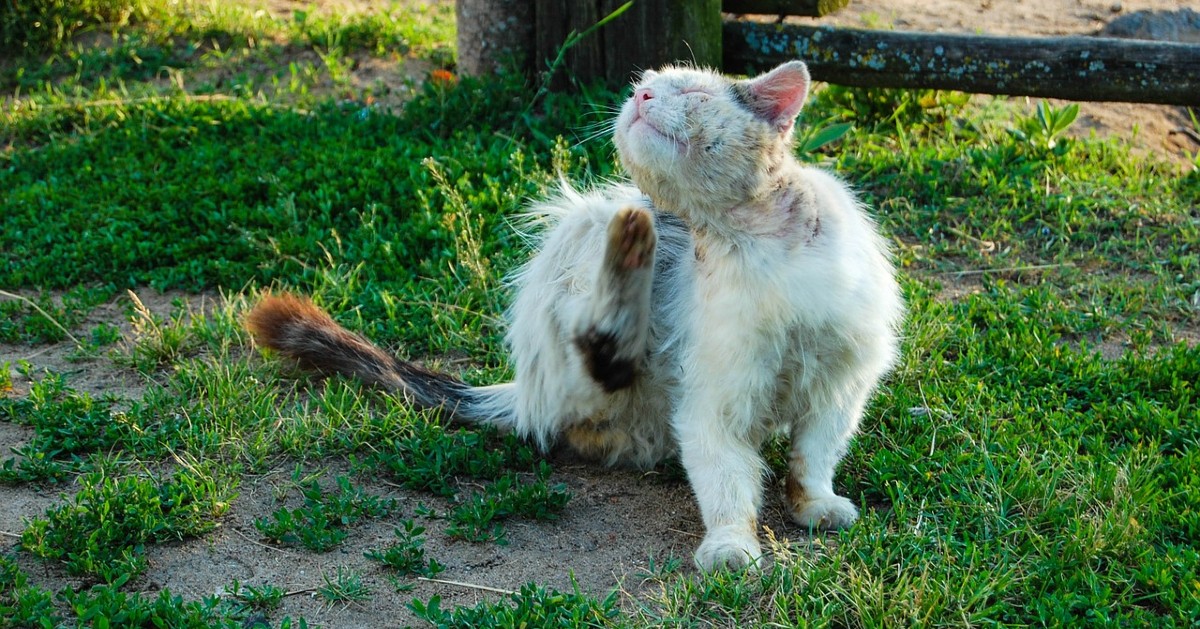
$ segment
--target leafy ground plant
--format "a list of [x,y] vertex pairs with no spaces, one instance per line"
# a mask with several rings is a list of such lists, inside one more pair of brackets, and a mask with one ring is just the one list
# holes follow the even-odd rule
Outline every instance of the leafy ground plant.
[[194,465],[178,470],[162,480],[149,476],[111,476],[111,470],[90,473],[81,479],[81,489],[65,504],[50,509],[44,516],[31,520],[21,538],[22,547],[40,558],[63,562],[69,573],[96,576],[109,584],[139,573],[147,567],[141,551],[145,544],[200,535],[214,527],[218,518],[225,514],[235,494],[236,479],[222,477],[219,472]]
[[503,475],[487,485],[482,492],[473,493],[453,509],[449,515],[450,524],[445,532],[451,537],[473,542],[490,541],[505,543],[503,520],[514,517],[523,517],[538,520],[555,520],[571,498],[564,486],[553,486],[549,485],[550,467],[544,462],[537,465],[534,478],[528,482],[518,474],[511,472]]
[[255,521],[255,527],[268,538],[281,543],[298,544],[315,552],[327,552],[339,544],[348,536],[347,528],[364,518],[382,518],[396,509],[395,500],[368,494],[352,486],[348,477],[340,476],[336,479],[337,492],[327,494],[314,478],[300,486],[305,505],[294,509],[281,508],[273,513],[271,518],[261,518]]
[[364,553],[366,557],[379,562],[403,576],[417,575],[431,577],[445,570],[445,566],[432,559],[426,559],[424,546],[425,540],[424,536],[425,528],[417,525],[411,519],[402,521],[400,526],[393,530],[398,541],[384,548],[369,550]]
[[503,628],[538,627],[555,628],[594,627],[607,625],[618,616],[617,599],[615,594],[603,600],[597,600],[579,592],[563,594],[555,590],[548,590],[529,584],[516,593],[510,594],[507,600],[496,603],[484,603],[471,608],[464,607],[453,610],[442,610],[440,597],[435,596],[427,602],[413,601],[410,607],[418,617],[437,627],[448,628],[462,628],[484,626]]

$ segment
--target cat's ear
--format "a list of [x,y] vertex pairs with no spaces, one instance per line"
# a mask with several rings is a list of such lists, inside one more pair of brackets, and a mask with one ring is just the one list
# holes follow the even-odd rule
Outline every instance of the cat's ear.
[[790,130],[806,99],[811,80],[806,65],[800,61],[790,61],[779,66],[767,73],[745,83],[745,93],[749,98],[751,108],[774,127],[782,132]]

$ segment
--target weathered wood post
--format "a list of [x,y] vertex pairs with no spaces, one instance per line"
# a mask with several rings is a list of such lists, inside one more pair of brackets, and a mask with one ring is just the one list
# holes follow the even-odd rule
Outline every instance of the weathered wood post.
[[1087,101],[1117,101],[1188,105],[1200,105],[1200,45],[1091,37],[1046,37],[1032,38],[879,31],[786,24],[768,24],[730,20],[724,24],[724,70],[735,73],[768,68],[785,60],[800,59],[807,63],[814,79],[841,85],[947,89],[978,93],[1035,96]]
[[[601,80],[615,87],[627,84],[632,76],[641,70],[680,61],[719,69],[722,59],[721,0],[635,0],[630,8],[567,51],[563,64],[568,74],[583,82]],[[571,33],[582,33],[623,5],[626,0],[457,0],[459,67],[464,74],[495,73],[503,62],[517,60],[521,72],[534,73],[545,71]],[[554,84],[559,87],[568,85],[562,76]]]

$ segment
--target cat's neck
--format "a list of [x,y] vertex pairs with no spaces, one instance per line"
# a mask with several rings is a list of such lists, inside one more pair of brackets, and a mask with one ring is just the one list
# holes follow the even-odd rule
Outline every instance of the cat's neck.
[[706,247],[713,250],[741,249],[774,242],[780,242],[790,245],[807,243],[820,234],[820,220],[811,187],[800,164],[794,160],[788,160],[767,171],[766,175],[746,180],[754,182],[741,195],[721,195],[702,190],[689,190],[667,185],[649,193],[655,206],[678,215],[687,222],[697,242],[704,242]]

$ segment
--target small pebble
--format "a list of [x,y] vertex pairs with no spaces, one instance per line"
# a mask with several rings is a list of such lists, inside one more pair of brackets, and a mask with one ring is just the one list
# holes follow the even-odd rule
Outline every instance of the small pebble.
[[1116,0],[1110,7],[1110,11],[1113,13],[1120,13],[1123,9],[1122,2]]

